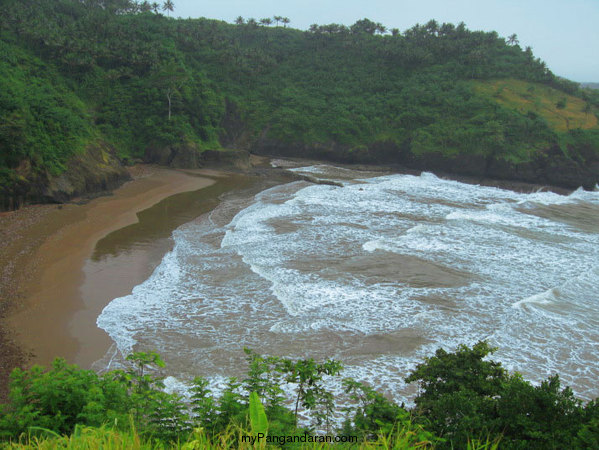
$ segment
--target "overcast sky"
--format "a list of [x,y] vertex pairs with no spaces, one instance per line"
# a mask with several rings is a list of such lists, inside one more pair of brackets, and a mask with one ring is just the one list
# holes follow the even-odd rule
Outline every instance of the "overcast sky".
[[391,28],[396,27],[403,31],[417,23],[424,23],[433,18],[440,22],[451,22],[456,24],[463,20],[470,30],[497,31],[503,38],[516,32],[522,47],[531,46],[535,54],[547,63],[550,69],[558,75],[577,81],[590,81],[599,82],[599,0],[301,0],[174,0],[176,17],[206,17],[232,22],[238,16],[260,18],[276,15],[287,16],[291,21],[290,27],[306,29],[313,23],[321,24],[338,23],[350,25],[357,20],[365,17]]

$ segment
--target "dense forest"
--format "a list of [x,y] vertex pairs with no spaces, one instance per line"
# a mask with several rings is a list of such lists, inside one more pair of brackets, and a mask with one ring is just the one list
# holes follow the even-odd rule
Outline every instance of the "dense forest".
[[0,24],[0,185],[4,207],[15,206],[24,201],[61,200],[51,192],[52,180],[81,166],[93,176],[80,181],[90,189],[106,187],[123,175],[117,165],[139,160],[184,167],[201,165],[201,151],[234,148],[260,153],[323,158],[343,162],[399,164],[414,168],[570,186],[593,188],[599,175],[599,93],[553,75],[528,47],[522,50],[515,35],[503,39],[494,32],[469,31],[464,24],[428,22],[400,32],[363,18],[350,27],[336,24],[312,25],[307,32],[290,28],[288,18],[238,19],[233,24],[207,19],[176,19],[169,17],[172,1],[162,5],[126,0],[4,0]]
[[[30,444],[35,448],[181,448],[194,449],[217,448],[266,448],[266,439],[249,446],[247,437],[269,436],[272,447],[322,449],[325,436],[337,436],[338,442],[353,443],[338,448],[452,448],[491,449],[495,448],[530,449],[596,448],[599,444],[599,402],[592,401],[585,404],[576,398],[569,388],[562,388],[556,374],[535,387],[517,374],[509,374],[499,363],[488,359],[495,349],[482,340],[471,347],[461,346],[452,354],[440,349],[413,370],[405,381],[418,384],[419,390],[412,408],[397,404],[367,385],[349,378],[340,379],[342,365],[335,361],[293,360],[272,356],[263,356],[246,349],[248,369],[243,381],[231,377],[219,396],[212,392],[205,377],[194,378],[187,401],[178,395],[166,393],[160,371],[164,363],[156,352],[135,353],[127,357],[130,366],[100,375],[57,360],[48,371],[38,366],[26,371],[17,369],[12,373],[10,402],[0,406],[0,440]],[[346,398],[335,397],[328,388],[327,380],[341,380]]]

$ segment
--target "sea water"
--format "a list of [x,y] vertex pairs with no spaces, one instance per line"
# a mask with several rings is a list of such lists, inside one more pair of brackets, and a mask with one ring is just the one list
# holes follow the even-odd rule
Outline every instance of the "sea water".
[[270,188],[250,199],[224,202],[212,212],[174,231],[174,246],[148,280],[136,287],[130,295],[112,300],[96,321],[115,341],[114,355],[126,355],[132,351],[157,350],[168,364],[169,384],[184,384],[198,374],[217,381],[226,376],[242,376],[245,371],[243,348],[248,347],[260,353],[295,358],[335,359],[344,363],[344,375],[367,382],[396,399],[409,401],[413,392],[403,381],[412,369],[440,347],[449,350],[484,339],[499,349],[492,357],[535,383],[555,373],[583,399],[599,397],[599,192],[578,190],[567,196],[548,192],[522,193],[446,180],[425,172],[419,176],[395,174],[385,175],[320,165],[292,169],[298,173],[337,182],[340,186],[295,182]]

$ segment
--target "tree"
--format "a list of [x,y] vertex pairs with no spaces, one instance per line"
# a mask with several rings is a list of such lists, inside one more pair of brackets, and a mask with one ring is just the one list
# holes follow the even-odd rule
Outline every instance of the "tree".
[[586,102],[584,107],[583,110],[584,114],[585,112],[585,116],[587,116],[592,112],[592,108],[590,103]]
[[350,28],[351,32],[355,34],[365,33],[367,34],[374,35],[379,28],[379,24],[376,23],[366,18],[356,21]]
[[508,45],[512,45],[514,46],[519,44],[519,41],[516,33],[512,34],[513,35],[508,36],[507,41],[506,41]]
[[483,432],[487,426],[485,418],[491,416],[494,406],[494,397],[500,394],[503,383],[507,381],[507,373],[498,362],[483,360],[496,350],[485,341],[480,341],[470,348],[464,345],[459,346],[456,352],[449,353],[442,349],[438,349],[433,357],[428,358],[413,371],[406,379],[407,383],[418,382],[419,393],[415,400],[417,412],[431,421],[433,430],[442,437],[449,436],[454,443],[465,443],[473,432]]
[[151,5],[152,9],[156,15],[157,13],[158,15],[160,7],[159,3],[155,2],[154,1]]
[[243,17],[242,16],[238,16],[235,20],[235,24],[238,25],[243,25],[244,23],[245,22]]
[[286,17],[283,17],[281,20],[284,25],[285,28],[290,22],[290,19]]
[[279,22],[281,22],[283,18],[282,16],[274,16],[273,18],[276,23],[276,26],[278,26]]
[[430,428],[440,436],[447,439],[453,448],[465,448],[472,437],[487,436],[492,439],[501,435],[501,442],[508,448],[571,448],[571,443],[585,426],[585,413],[580,400],[576,399],[569,388],[562,389],[557,375],[550,377],[538,386],[534,386],[517,374],[510,376],[500,363],[485,359],[496,350],[484,341],[475,344],[472,348],[462,345],[452,354],[442,349],[437,350],[436,354],[421,364],[406,378],[407,382],[418,382],[420,391],[415,400],[417,413],[431,423]]
[[244,381],[244,386],[248,392],[256,392],[266,402],[267,406],[278,406],[284,398],[282,390],[280,386],[280,376],[275,369],[281,364],[280,358],[274,357],[264,357],[256,353],[249,349],[245,348],[244,350],[249,367],[247,377]]
[[164,90],[167,99],[168,107],[168,113],[167,117],[170,122],[171,118],[174,98],[180,94],[180,90],[188,80],[189,76],[184,67],[173,62],[172,61],[169,65],[162,68],[154,75],[152,82],[156,87]]
[[268,18],[263,18],[259,20],[262,25],[269,26],[272,24],[272,19]]
[[277,370],[283,374],[285,382],[296,384],[297,388],[294,411],[296,422],[300,405],[309,410],[313,409],[318,406],[319,402],[325,398],[326,401],[328,392],[322,387],[322,380],[325,375],[332,376],[339,374],[343,366],[338,362],[333,360],[329,360],[324,363],[317,363],[312,359],[294,361],[287,359],[283,359],[278,365]]
[[432,19],[424,25],[424,28],[430,35],[437,36],[439,31],[439,25],[437,21],[433,19]]
[[170,12],[173,12],[174,10],[174,3],[171,1],[173,0],[166,0],[163,5],[162,8],[165,12],[166,10],[170,18]]
[[382,34],[381,35],[386,33],[387,32],[387,28],[385,26],[380,23],[376,23],[376,33]]
[[147,1],[143,1],[140,5],[140,11],[143,12],[150,12],[152,9],[152,5]]
[[192,412],[194,413],[196,422],[198,422],[201,427],[212,433],[217,420],[216,404],[211,392],[208,388],[208,382],[205,378],[197,377],[193,381],[193,386],[191,389],[191,404]]

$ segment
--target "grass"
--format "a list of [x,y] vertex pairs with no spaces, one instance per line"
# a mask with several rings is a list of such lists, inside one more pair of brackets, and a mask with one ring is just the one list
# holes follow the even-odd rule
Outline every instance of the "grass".
[[533,113],[542,117],[555,132],[565,132],[575,129],[599,129],[599,122],[595,114],[596,108],[587,109],[587,103],[582,99],[568,95],[551,87],[542,84],[512,79],[504,79],[500,80],[476,81],[472,82],[475,91],[480,94],[497,102],[502,106],[516,110],[523,114]]
[[[238,449],[243,450],[273,448],[279,448],[279,446],[262,441],[253,443],[243,442],[242,437],[252,433],[239,427],[230,426],[224,431],[210,438],[201,428],[195,429],[187,441],[169,444],[165,444],[157,440],[141,436],[133,426],[129,431],[119,431],[106,426],[98,428],[77,426],[73,433],[68,436],[60,436],[53,431],[40,428],[31,428],[29,435],[24,435],[16,442],[0,443],[0,449],[28,449],[45,450],[56,449],[79,450],[93,450],[97,449],[112,450],[130,449],[135,450],[173,449],[184,450],[219,450]],[[364,441],[353,444],[340,444],[312,443],[298,444],[288,443],[283,446],[290,449],[321,450],[332,448],[364,450],[379,449],[427,449],[434,448],[432,444],[426,440],[419,441],[414,432],[407,428],[403,430],[399,428],[387,434],[380,434],[376,441]],[[493,443],[487,442],[472,441],[468,448],[474,450],[492,450],[496,448]]]

